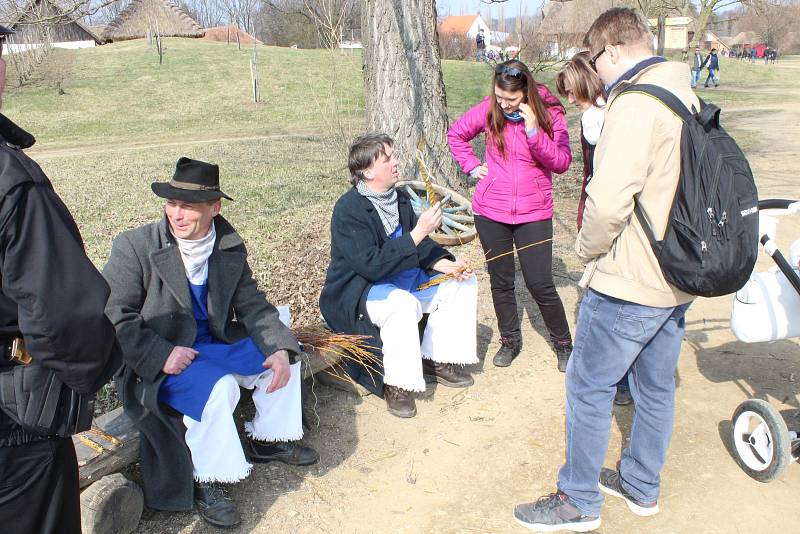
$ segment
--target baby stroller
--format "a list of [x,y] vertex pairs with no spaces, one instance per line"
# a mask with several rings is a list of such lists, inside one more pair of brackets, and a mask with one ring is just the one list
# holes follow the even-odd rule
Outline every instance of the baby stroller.
[[[731,314],[731,328],[737,339],[746,343],[761,342],[800,337],[800,277],[798,271],[800,260],[800,238],[791,245],[788,261],[778,249],[774,240],[779,216],[800,214],[800,201],[772,199],[759,201],[759,222],[760,244],[777,265],[764,272],[754,273],[746,285],[736,293]],[[751,477],[762,482],[768,482],[780,476],[790,463],[800,457],[800,437],[797,432],[789,430],[779,411],[766,401],[759,399],[749,399],[740,404],[732,416],[731,440],[734,456],[739,466]],[[775,210],[769,215],[761,212]]]

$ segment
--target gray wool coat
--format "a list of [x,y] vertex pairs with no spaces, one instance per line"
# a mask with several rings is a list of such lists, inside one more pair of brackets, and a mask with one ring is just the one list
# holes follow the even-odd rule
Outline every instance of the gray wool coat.
[[[115,326],[125,363],[117,385],[124,409],[140,432],[141,454],[145,501],[148,507],[163,510],[190,510],[193,506],[193,471],[190,453],[184,441],[185,430],[180,415],[158,402],[158,390],[166,375],[161,370],[174,345],[191,347],[196,337],[196,323],[193,317],[190,290],[180,253],[165,219],[121,234],[114,240],[110,257],[102,272],[112,289],[105,312]],[[226,343],[233,343],[249,336],[266,356],[284,348],[291,353],[299,353],[299,346],[291,330],[281,323],[276,309],[258,288],[247,261],[247,251],[241,238],[224,218],[217,216],[214,221],[217,238],[208,265],[208,309],[210,330],[215,337]]]

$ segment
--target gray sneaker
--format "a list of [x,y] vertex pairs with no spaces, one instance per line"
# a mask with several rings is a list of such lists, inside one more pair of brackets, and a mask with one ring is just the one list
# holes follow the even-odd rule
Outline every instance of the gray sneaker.
[[600,527],[601,521],[600,516],[587,516],[569,502],[567,495],[560,491],[544,496],[532,503],[525,503],[517,505],[514,510],[514,519],[522,526],[528,529],[540,532],[554,532],[563,530],[575,532],[590,532]]
[[621,498],[625,500],[629,508],[634,514],[645,517],[655,515],[660,511],[656,500],[648,502],[639,500],[634,497],[624,489],[621,483],[622,479],[618,471],[602,467],[599,479],[599,486],[600,490],[607,494]]

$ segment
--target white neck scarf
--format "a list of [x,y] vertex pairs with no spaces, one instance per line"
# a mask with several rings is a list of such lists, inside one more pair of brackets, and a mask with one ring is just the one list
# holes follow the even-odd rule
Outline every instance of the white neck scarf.
[[212,253],[216,236],[215,227],[213,221],[209,232],[205,237],[195,240],[182,239],[173,235],[177,243],[189,282],[195,285],[202,285],[207,281],[208,275],[208,259]]

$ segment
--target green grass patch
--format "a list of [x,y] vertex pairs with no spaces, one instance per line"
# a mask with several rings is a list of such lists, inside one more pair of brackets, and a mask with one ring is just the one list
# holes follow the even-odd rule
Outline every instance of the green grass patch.
[[[149,182],[170,178],[177,158],[186,155],[220,164],[223,188],[237,200],[224,206],[224,211],[248,242],[256,275],[267,289],[292,302],[296,315],[313,308],[327,262],[328,222],[333,201],[348,187],[344,153],[350,135],[362,131],[365,120],[360,51],[296,50],[263,46],[245,47],[187,39],[166,39],[164,63],[160,66],[155,51],[142,39],[76,51],[57,51],[24,87],[10,89],[4,100],[5,112],[40,139],[33,152],[74,214],[84,236],[89,255],[99,267],[106,261],[112,238],[119,232],[160,218],[161,203],[150,191]],[[722,59],[722,87],[699,93],[722,106],[725,118],[762,106],[766,89],[777,103],[795,88],[800,71]],[[443,74],[446,85],[449,118],[453,121],[490,92],[491,67],[470,61],[443,61]],[[569,172],[555,178],[559,209],[568,220],[575,209],[580,171],[578,111],[567,105],[575,164]],[[251,102],[250,62],[255,50],[262,102]],[[551,87],[556,68],[537,73],[537,79]],[[740,139],[748,146],[754,134],[745,132]],[[785,58],[781,61],[800,67],[798,58]],[[483,152],[482,140],[475,141],[476,149]]]

